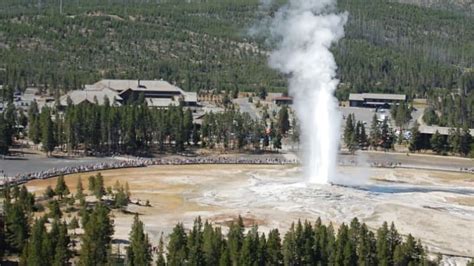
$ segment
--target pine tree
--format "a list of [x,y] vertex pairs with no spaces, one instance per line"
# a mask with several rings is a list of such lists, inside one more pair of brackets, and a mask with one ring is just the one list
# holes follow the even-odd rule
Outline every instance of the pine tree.
[[8,202],[5,206],[5,239],[9,250],[13,252],[21,252],[28,238],[29,226],[28,221],[27,214],[24,209],[19,203],[16,202],[12,204]]
[[28,120],[29,124],[28,127],[28,131],[29,139],[34,142],[33,143],[37,144],[40,142],[41,138],[41,132],[39,118],[39,110],[36,101],[33,101],[30,106],[28,112]]
[[301,263],[297,255],[297,251],[298,247],[296,241],[295,230],[295,226],[293,223],[290,229],[284,236],[282,251],[283,255],[284,265],[298,265]]
[[144,227],[143,223],[139,219],[138,214],[134,215],[134,220],[130,234],[129,240],[131,245],[127,249],[127,259],[128,265],[134,266],[134,265],[138,266],[143,265],[149,265],[152,260],[151,250],[151,246],[148,240],[148,235],[144,233]]
[[411,137],[409,145],[409,149],[412,153],[413,152],[420,150],[422,148],[421,145],[421,134],[419,131],[419,125],[416,121],[415,124],[411,130]]
[[56,146],[56,138],[54,132],[54,124],[52,120],[51,121],[50,109],[46,107],[45,106],[42,110],[40,119],[41,127],[41,140],[43,148],[43,149],[47,154],[49,156]]
[[435,134],[433,134],[430,140],[430,144],[434,152],[435,152],[438,154],[440,154],[444,152],[446,144],[445,145],[444,137],[440,134],[438,130],[436,130]]
[[202,232],[203,238],[203,249],[205,265],[218,265],[220,260],[223,242],[223,238],[222,233],[220,228],[216,228],[214,229],[210,223],[206,221],[204,225],[203,234]]
[[229,248],[227,242],[223,241],[222,246],[221,252],[221,256],[219,260],[219,265],[222,266],[227,266],[232,265],[231,256]]
[[232,264],[233,265],[239,265],[240,255],[244,237],[243,233],[244,231],[244,227],[243,220],[241,216],[238,217],[238,223],[232,222],[230,226],[229,225],[229,230],[227,238],[228,238],[228,247]]
[[259,239],[258,228],[254,225],[249,231],[244,239],[242,246],[240,257],[240,261],[239,265],[256,265],[258,264],[259,254]]
[[279,133],[284,136],[289,131],[290,127],[290,123],[289,118],[288,109],[286,106],[282,106],[278,114],[278,125]]
[[371,124],[370,131],[369,135],[370,145],[372,148],[377,149],[381,140],[380,129],[380,127],[377,116],[378,115],[374,114]]
[[55,191],[54,191],[56,195],[58,195],[61,200],[64,196],[69,194],[69,190],[66,184],[64,179],[64,175],[60,175],[57,179],[56,188],[55,186]]
[[8,125],[3,116],[3,114],[0,114],[0,155],[6,155],[8,154],[12,136],[11,137],[10,131]]
[[366,148],[368,144],[368,137],[366,132],[365,125],[361,122],[359,120],[359,126],[358,143],[359,147],[364,148]]
[[79,224],[77,219],[76,216],[73,216],[73,217],[69,223],[68,228],[74,230],[79,228]]
[[453,128],[449,130],[448,143],[450,146],[452,152],[455,153],[460,153],[461,141],[462,136],[459,128]]
[[267,251],[268,255],[267,260],[267,264],[272,265],[282,265],[283,261],[283,256],[281,252],[281,240],[279,232],[277,229],[274,229],[269,232],[267,244]]
[[106,265],[108,260],[108,253],[111,247],[111,243],[113,232],[113,224],[109,217],[109,211],[106,206],[101,203],[97,204],[84,225],[84,233],[82,237],[82,242],[79,261],[80,265]]
[[195,219],[192,231],[189,234],[187,242],[189,253],[188,260],[190,264],[195,265],[204,265],[205,263],[204,255],[203,250],[203,238],[202,225],[201,218],[199,217]]
[[192,111],[189,109],[187,109],[184,115],[183,127],[184,131],[184,140],[189,146],[191,138],[191,134],[193,131],[194,126],[193,121]]
[[48,185],[45,190],[44,195],[44,196],[46,199],[50,199],[54,197],[55,196],[55,192],[54,191],[51,187],[51,186]]
[[273,148],[276,149],[281,149],[282,147],[282,142],[281,144],[282,139],[282,136],[279,132],[275,137],[272,142],[273,142]]
[[164,250],[163,233],[160,237],[157,253],[157,258],[156,265],[159,266],[166,266],[165,254]]
[[76,196],[75,194],[76,199],[80,200],[84,198],[85,196],[83,191],[84,191],[83,185],[82,183],[82,179],[83,178],[79,177],[77,182],[76,189]]
[[[67,227],[66,223],[61,223],[59,226],[59,232],[58,236],[56,240],[56,244],[54,248],[55,256],[54,254],[53,264],[51,265],[58,266],[67,265],[69,261],[72,257],[72,253],[69,249],[68,247],[70,243],[70,238],[67,231]],[[76,222],[77,224],[77,219]]]
[[471,149],[471,145],[473,142],[473,137],[471,136],[469,128],[466,126],[464,127],[463,128],[461,138],[460,137],[459,151],[462,156],[466,156],[470,153]]
[[170,238],[167,249],[168,251],[167,257],[167,261],[168,265],[172,266],[183,265],[186,261],[188,257],[187,239],[183,224],[179,223],[174,227],[173,231],[168,238]]
[[95,176],[89,176],[88,181],[88,190],[92,193],[94,193],[96,189],[96,180]]
[[346,119],[346,124],[344,128],[344,142],[346,145],[346,146],[351,152],[355,150],[355,145],[354,141],[356,136],[356,132],[354,115],[353,114],[349,114]]
[[105,194],[104,181],[103,177],[101,173],[98,173],[95,178],[94,190],[94,194],[98,200],[101,200],[102,198]]
[[60,209],[60,205],[58,201],[57,200],[53,200],[48,203],[49,210],[50,208],[49,216],[54,219],[58,219],[62,217],[62,213]]
[[46,231],[45,225],[45,219],[41,218],[43,219],[36,220],[32,228],[32,234],[28,241],[28,243],[25,247],[22,256],[21,260],[27,265],[50,265],[51,259],[49,252],[48,252],[51,247],[46,247],[46,249],[43,249],[45,243],[49,242],[48,239],[48,235]]
[[384,149],[385,150],[391,149],[393,148],[394,140],[394,135],[389,126],[387,117],[385,118],[382,124],[381,129],[381,136],[382,146]]
[[377,259],[379,265],[390,265],[390,248],[388,238],[389,240],[389,233],[388,226],[386,222],[384,222],[382,227],[377,230],[377,241],[376,239]]

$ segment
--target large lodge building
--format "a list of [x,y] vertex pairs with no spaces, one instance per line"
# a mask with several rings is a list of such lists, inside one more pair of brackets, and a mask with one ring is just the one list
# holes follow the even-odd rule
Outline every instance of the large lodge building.
[[61,106],[66,106],[70,103],[76,105],[86,103],[104,105],[106,97],[112,106],[120,106],[128,102],[138,99],[143,96],[148,106],[153,107],[164,107],[181,105],[190,107],[197,106],[197,92],[186,92],[180,88],[165,81],[161,80],[121,80],[103,79],[91,85],[85,85],[85,89],[71,91],[60,98],[60,102]]

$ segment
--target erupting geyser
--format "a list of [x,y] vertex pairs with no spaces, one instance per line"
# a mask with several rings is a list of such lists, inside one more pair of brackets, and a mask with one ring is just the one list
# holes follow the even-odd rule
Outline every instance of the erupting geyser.
[[271,23],[271,34],[278,42],[278,48],[270,55],[270,65],[274,68],[289,76],[289,92],[294,98],[294,107],[301,126],[301,138],[303,150],[305,173],[311,183],[327,184],[335,175],[335,170],[339,136],[340,116],[337,106],[337,101],[333,95],[339,82],[336,78],[336,72],[337,66],[330,50],[331,45],[336,42],[344,36],[344,26],[348,17],[347,13],[334,14],[336,4],[336,0],[290,0],[288,4],[281,8],[276,14]]

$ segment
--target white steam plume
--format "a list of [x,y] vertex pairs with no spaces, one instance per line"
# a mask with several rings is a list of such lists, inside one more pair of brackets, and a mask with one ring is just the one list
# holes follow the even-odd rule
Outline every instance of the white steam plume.
[[270,56],[270,66],[289,76],[289,92],[294,98],[294,107],[301,125],[301,139],[304,152],[304,162],[305,172],[310,182],[322,184],[330,182],[335,176],[335,170],[339,138],[340,116],[337,106],[337,101],[334,97],[334,92],[339,82],[336,78],[337,65],[330,49],[332,45],[344,36],[344,26],[347,21],[348,13],[336,14],[332,13],[336,8],[336,0],[289,0],[288,4],[282,7],[276,14],[271,23],[271,34],[278,42],[278,47]]

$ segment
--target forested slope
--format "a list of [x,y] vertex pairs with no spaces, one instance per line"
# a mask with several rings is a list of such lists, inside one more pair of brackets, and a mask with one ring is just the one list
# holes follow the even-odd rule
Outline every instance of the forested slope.
[[[0,69],[0,83],[6,84],[8,88],[25,88],[27,84],[38,84],[67,90],[77,88],[101,78],[132,78],[151,79],[162,78],[176,83],[186,89],[193,90],[218,88],[225,89],[255,90],[263,86],[271,90],[284,90],[286,86],[285,78],[269,68],[266,63],[267,52],[270,48],[263,38],[253,39],[247,35],[248,29],[260,18],[271,15],[278,8],[278,4],[269,10],[258,9],[258,0],[158,1],[132,0],[86,0],[64,1],[63,14],[59,13],[58,0],[3,0],[0,4]],[[343,84],[336,95],[345,99],[350,91],[404,92],[412,96],[426,96],[431,89],[440,88],[472,95],[474,80],[473,70],[474,58],[474,17],[455,11],[424,8],[413,5],[397,3],[387,0],[339,0],[339,9],[349,11],[350,17],[346,30],[346,38],[333,48],[340,69],[339,76]]]
[[460,12],[465,12],[472,15],[474,11],[474,2],[471,0],[396,0],[397,2],[417,5],[420,6],[440,9],[455,10],[459,11]]

